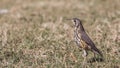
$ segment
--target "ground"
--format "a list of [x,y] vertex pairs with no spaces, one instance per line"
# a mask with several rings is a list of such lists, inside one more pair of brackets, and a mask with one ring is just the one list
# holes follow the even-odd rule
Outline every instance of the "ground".
[[[101,50],[104,56],[104,61],[100,62],[87,63],[86,66],[88,68],[120,68],[120,4],[120,0],[1,0],[0,3],[0,64],[1,68],[82,68],[82,64],[83,60],[82,53],[81,49],[77,47],[74,41],[73,35],[73,31],[74,27],[72,22],[65,19],[68,19],[76,17],[82,20],[83,25],[87,33],[94,42],[97,48]],[[88,59],[92,58],[93,54],[89,51]]]

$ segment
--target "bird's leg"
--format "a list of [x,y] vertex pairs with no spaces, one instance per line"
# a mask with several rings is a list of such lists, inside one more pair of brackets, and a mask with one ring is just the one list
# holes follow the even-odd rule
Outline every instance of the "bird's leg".
[[93,60],[96,61],[96,54],[94,52],[94,55]]
[[87,59],[87,55],[88,55],[87,51],[83,49],[83,54],[82,55],[84,59],[83,62],[83,67],[85,64]]
[[94,52],[94,58],[96,58],[96,54]]

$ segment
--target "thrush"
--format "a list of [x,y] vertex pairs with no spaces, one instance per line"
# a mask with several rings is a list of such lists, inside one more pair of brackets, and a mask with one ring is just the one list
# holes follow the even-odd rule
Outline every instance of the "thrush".
[[84,59],[84,61],[85,61],[88,54],[88,51],[92,51],[94,53],[94,57],[96,54],[101,56],[102,58],[103,56],[103,55],[99,49],[98,49],[90,38],[85,31],[84,26],[83,28],[82,21],[80,19],[76,18],[73,18],[68,20],[72,20],[74,25],[74,38],[76,43],[78,47],[82,49],[83,53],[82,55]]

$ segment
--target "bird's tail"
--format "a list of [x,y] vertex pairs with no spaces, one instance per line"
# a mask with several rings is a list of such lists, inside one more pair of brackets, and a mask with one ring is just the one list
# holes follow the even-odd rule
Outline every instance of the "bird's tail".
[[101,56],[102,58],[103,56],[103,55],[101,51],[99,49],[95,48],[94,48],[93,52]]

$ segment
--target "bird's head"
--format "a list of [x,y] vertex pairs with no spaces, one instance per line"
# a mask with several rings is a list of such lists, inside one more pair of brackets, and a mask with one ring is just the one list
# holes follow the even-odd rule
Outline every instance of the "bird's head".
[[73,23],[75,27],[77,27],[81,24],[81,20],[77,18],[71,18],[73,19],[69,19],[67,20],[72,20]]
[[68,20],[72,20],[73,23],[75,28],[80,28],[81,31],[84,31],[83,24],[82,26],[82,21],[80,19],[76,18],[71,18],[73,19],[66,19]]
[[80,19],[76,18],[73,18],[72,21],[75,27],[78,27],[81,23]]

